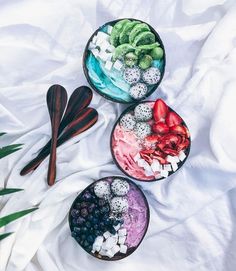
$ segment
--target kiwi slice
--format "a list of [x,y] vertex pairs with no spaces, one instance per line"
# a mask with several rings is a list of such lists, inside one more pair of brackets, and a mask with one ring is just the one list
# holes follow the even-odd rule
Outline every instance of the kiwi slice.
[[140,23],[133,27],[132,31],[130,32],[129,39],[129,43],[133,43],[137,35],[142,32],[146,31],[150,31],[150,29],[148,25],[144,23]]
[[122,44],[116,47],[115,50],[113,54],[113,59],[114,61],[121,58],[125,55],[130,52],[133,52],[134,51],[134,47],[131,45],[127,43],[126,44]]
[[126,19],[118,21],[113,27],[112,30],[110,37],[110,43],[115,47],[117,47],[119,44],[119,37],[122,30],[124,26],[128,23],[130,23],[130,20]]
[[148,31],[144,31],[146,32],[142,32],[138,35],[136,37],[133,43],[131,44],[134,46],[144,45],[151,44],[155,42],[155,36],[152,32]]
[[131,21],[133,22],[126,23],[122,29],[122,31],[120,33],[119,40],[120,44],[129,43],[129,36],[131,31],[135,25],[140,24],[140,22],[136,21]]
[[159,46],[161,45],[157,42],[155,42],[155,43],[143,45],[137,46],[135,49],[135,53],[138,57],[139,56],[142,54],[146,54],[150,51],[158,47]]

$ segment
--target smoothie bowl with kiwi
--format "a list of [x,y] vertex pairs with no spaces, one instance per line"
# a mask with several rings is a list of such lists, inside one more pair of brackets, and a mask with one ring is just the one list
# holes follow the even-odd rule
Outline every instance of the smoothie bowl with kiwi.
[[83,60],[83,65],[86,78],[94,90],[104,97],[113,101],[123,103],[133,103],[144,99],[153,93],[159,85],[163,77],[165,68],[165,53],[163,44],[157,32],[148,24],[139,20],[133,19],[122,19],[109,22],[100,27],[90,38],[85,49]]

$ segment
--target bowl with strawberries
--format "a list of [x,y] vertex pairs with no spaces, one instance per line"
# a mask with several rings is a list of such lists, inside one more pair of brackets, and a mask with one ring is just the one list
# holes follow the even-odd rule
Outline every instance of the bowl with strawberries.
[[157,181],[166,178],[175,172],[185,163],[190,151],[191,141],[189,129],[183,119],[170,107],[160,98],[155,101],[145,101],[128,107],[121,115],[114,125],[111,137],[111,153],[116,164],[123,173],[130,177],[139,181]]

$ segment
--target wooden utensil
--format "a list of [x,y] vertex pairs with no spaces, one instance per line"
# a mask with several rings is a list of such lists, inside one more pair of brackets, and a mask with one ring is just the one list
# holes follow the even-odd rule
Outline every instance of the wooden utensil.
[[54,85],[49,88],[49,89],[47,93],[47,104],[50,117],[51,121],[52,135],[52,141],[51,146],[49,163],[47,179],[48,183],[50,186],[54,184],[56,175],[56,150],[58,133],[61,120],[66,106],[67,100],[67,94],[66,89],[59,85]]
[[[93,96],[92,90],[89,87],[85,86],[81,86],[74,90],[74,91],[70,97],[65,113],[59,127],[58,135],[60,135],[63,131],[65,127],[69,124],[75,119],[76,119],[80,111],[85,108],[89,105]],[[38,167],[41,162],[40,157],[47,149],[51,147],[51,138],[47,143],[40,151],[37,156],[37,157],[32,160],[21,170],[20,175],[25,175],[29,173],[30,171],[34,170]],[[34,162],[38,161],[38,164]]]

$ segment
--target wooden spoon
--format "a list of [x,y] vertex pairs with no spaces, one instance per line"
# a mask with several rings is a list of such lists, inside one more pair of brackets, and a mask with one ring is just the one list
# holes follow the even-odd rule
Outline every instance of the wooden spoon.
[[[58,140],[57,143],[57,147],[58,147],[68,140],[78,135],[84,131],[90,128],[96,123],[98,118],[98,114],[96,110],[92,108],[84,108],[84,109],[80,111],[75,119],[67,126],[62,135]],[[47,157],[50,152],[50,147],[48,147],[35,158],[28,164],[28,172],[25,173],[29,172],[36,167]]]
[[59,85],[54,85],[49,88],[49,89],[47,93],[47,104],[50,117],[51,121],[52,133],[52,141],[51,145],[50,156],[48,172],[47,179],[48,183],[50,186],[54,184],[56,175],[56,150],[58,133],[61,120],[66,106],[67,100],[67,94],[66,89]]
[[[74,91],[70,97],[65,113],[59,127],[58,135],[60,135],[66,126],[71,123],[74,119],[76,119],[80,111],[85,108],[89,105],[93,96],[92,90],[89,87],[85,86],[81,86],[74,90]],[[29,173],[30,171],[34,170],[38,167],[42,160],[38,159],[41,155],[43,153],[49,148],[51,147],[51,138],[47,143],[40,151],[37,156],[37,157],[32,160],[21,170],[20,175],[24,176],[25,175]],[[35,162],[38,161],[38,163]]]

